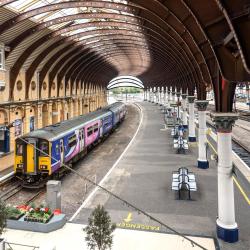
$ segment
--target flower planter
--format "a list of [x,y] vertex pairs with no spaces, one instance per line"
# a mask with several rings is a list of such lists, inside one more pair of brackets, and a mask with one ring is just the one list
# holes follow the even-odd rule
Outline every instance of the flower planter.
[[25,213],[20,213],[22,214],[10,215],[9,215],[7,219],[12,220],[19,220],[23,215],[24,217]]
[[40,218],[34,217],[31,215],[27,215],[24,217],[24,221],[31,222],[46,223],[48,223],[53,216],[55,214],[51,214],[48,218],[44,219],[46,218]]
[[7,219],[7,228],[19,230],[31,231],[36,232],[41,232],[46,233],[54,231],[64,226],[66,222],[66,216],[65,214],[62,214],[58,215],[52,215],[50,219],[47,223],[43,223],[34,221],[29,221],[25,220],[25,217],[23,216],[18,220],[11,220]]

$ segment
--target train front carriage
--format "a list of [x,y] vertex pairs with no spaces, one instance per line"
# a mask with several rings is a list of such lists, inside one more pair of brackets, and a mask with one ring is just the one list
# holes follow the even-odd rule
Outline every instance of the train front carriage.
[[27,137],[16,138],[15,153],[15,159],[14,170],[16,174],[22,176],[25,183],[32,183],[36,182],[51,174],[51,170],[50,165],[51,167],[50,152],[50,142],[47,140],[39,138]]

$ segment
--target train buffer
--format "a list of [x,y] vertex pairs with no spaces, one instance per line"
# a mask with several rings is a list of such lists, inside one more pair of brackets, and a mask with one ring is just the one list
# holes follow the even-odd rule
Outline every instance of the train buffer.
[[172,175],[172,190],[177,191],[178,191],[178,196],[180,200],[181,196],[181,191],[188,191],[188,196],[190,201],[191,197],[191,192],[197,191],[197,187],[195,175],[194,173],[188,171],[188,169],[184,167],[182,167],[177,170],[179,171],[174,171]]

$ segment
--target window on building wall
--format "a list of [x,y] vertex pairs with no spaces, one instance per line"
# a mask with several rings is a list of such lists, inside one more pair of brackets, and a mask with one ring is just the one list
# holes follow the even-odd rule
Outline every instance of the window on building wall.
[[4,52],[4,46],[1,46],[0,44],[0,69],[4,69],[5,67]]

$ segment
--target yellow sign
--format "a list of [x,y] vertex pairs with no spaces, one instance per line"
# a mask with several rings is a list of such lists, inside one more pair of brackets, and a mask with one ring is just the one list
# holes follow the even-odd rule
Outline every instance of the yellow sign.
[[122,223],[116,223],[117,227],[131,229],[149,230],[154,231],[159,231],[160,229],[160,227],[158,226],[152,226],[141,224],[134,223],[130,223],[132,220],[132,214],[130,211],[127,216],[128,217],[124,219]]
[[117,223],[116,226],[120,228],[133,229],[147,230],[156,231],[160,231],[160,227],[158,226],[153,226],[141,224],[127,223],[123,222],[121,223]]
[[131,220],[132,222],[132,213],[128,213],[128,215],[126,219],[123,220],[127,223],[129,223]]

